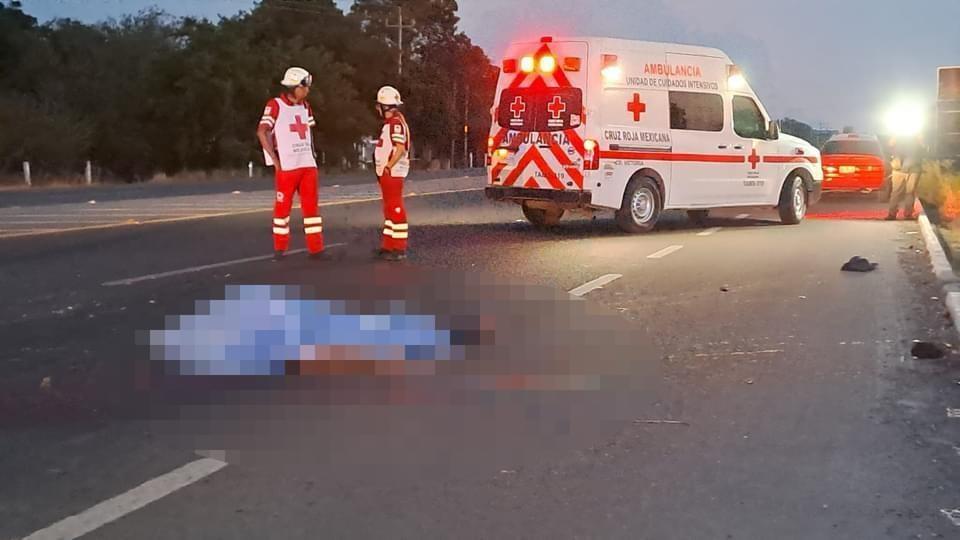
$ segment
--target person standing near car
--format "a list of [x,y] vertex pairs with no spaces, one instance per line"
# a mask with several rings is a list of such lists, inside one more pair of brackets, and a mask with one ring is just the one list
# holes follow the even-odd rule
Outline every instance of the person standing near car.
[[294,194],[299,192],[307,247],[311,258],[320,258],[324,248],[321,218],[318,207],[318,174],[312,135],[312,129],[317,125],[307,99],[313,77],[303,68],[291,67],[286,72],[281,84],[285,88],[279,97],[273,98],[267,102],[257,130],[257,135],[263,150],[266,164],[275,168],[275,197],[273,223],[274,259],[282,260],[289,247],[290,239],[290,216]]
[[904,211],[904,219],[911,221],[914,217],[914,210],[916,202],[916,193],[924,158],[922,140],[919,135],[905,140],[901,139],[893,142],[893,155],[891,163],[893,171],[891,181],[891,193],[888,212],[886,220],[896,220],[902,204]]

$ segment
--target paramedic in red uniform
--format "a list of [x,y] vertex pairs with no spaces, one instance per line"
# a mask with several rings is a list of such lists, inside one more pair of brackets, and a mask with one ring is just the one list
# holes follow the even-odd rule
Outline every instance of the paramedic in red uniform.
[[382,194],[384,215],[385,219],[381,245],[378,255],[386,260],[403,260],[406,255],[409,228],[403,201],[403,184],[409,170],[410,134],[407,122],[399,107],[402,103],[399,92],[393,87],[385,86],[378,91],[377,100],[377,108],[384,122],[375,152],[376,170]]
[[311,107],[306,100],[313,78],[304,68],[292,67],[287,70],[281,83],[284,89],[280,96],[268,101],[258,127],[257,134],[264,152],[266,165],[275,167],[275,184],[276,196],[273,219],[274,258],[278,260],[283,258],[290,245],[290,217],[294,194],[299,192],[307,247],[311,258],[319,258],[323,250],[322,221],[318,209],[318,174],[311,130],[316,124]]

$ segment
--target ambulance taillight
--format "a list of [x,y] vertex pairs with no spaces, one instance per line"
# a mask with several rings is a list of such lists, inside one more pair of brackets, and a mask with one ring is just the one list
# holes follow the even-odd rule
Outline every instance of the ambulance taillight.
[[492,153],[495,142],[494,136],[493,138],[492,136],[487,138],[487,150],[488,154]]
[[584,170],[599,170],[600,166],[600,152],[598,142],[592,139],[588,139],[584,141]]

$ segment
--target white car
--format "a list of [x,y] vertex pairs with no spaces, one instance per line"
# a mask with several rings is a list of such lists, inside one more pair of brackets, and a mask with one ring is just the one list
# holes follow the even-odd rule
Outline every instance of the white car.
[[823,178],[819,150],[802,140],[779,132],[741,72],[723,52],[711,48],[604,38],[543,39],[539,42],[521,42],[510,45],[504,58],[495,100],[489,145],[487,196],[493,200],[518,202],[528,220],[537,225],[554,225],[566,210],[615,210],[619,226],[630,233],[651,230],[664,209],[682,209],[702,218],[710,208],[766,205],[778,207],[783,223],[794,224],[802,221],[809,205],[819,200]]

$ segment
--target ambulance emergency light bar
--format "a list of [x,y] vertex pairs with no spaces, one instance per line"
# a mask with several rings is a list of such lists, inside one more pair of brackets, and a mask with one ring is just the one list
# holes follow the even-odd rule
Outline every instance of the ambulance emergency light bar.
[[[548,54],[544,54],[537,57],[530,55],[524,56],[518,60],[516,59],[504,59],[502,63],[502,68],[503,72],[508,74],[517,73],[518,71],[529,74],[535,71],[546,74],[551,74],[555,72],[558,66],[558,61],[555,56]],[[581,66],[581,59],[577,57],[564,57],[562,63],[562,70],[570,72],[576,72],[580,70]]]
[[[536,71],[546,74],[551,74],[555,72],[558,66],[558,59],[553,54],[530,55],[525,55],[518,60],[514,58],[502,60],[502,72],[509,74],[520,72],[529,74]],[[562,61],[562,70],[570,72],[578,72],[581,68],[581,59],[578,57],[565,57]],[[548,43],[552,42],[552,37],[542,37],[540,43]]]

